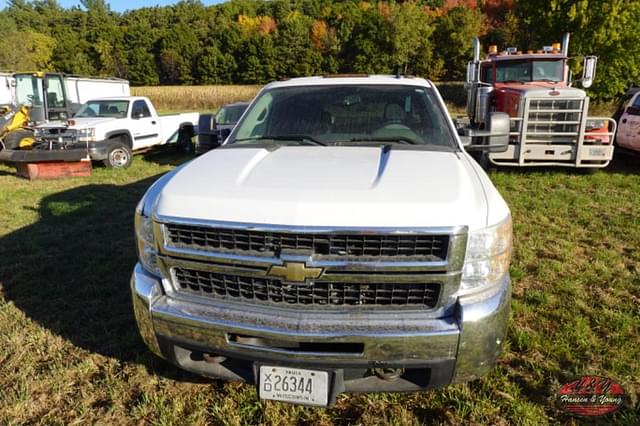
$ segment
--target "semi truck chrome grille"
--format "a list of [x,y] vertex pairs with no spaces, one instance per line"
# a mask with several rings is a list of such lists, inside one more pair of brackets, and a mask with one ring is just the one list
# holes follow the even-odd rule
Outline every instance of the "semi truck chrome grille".
[[244,252],[265,252],[276,253],[282,250],[304,250],[316,255],[335,256],[378,257],[419,257],[437,261],[446,260],[449,243],[449,235],[411,234],[361,234],[278,232],[223,228],[216,228],[192,225],[165,224],[167,241],[170,245],[181,248],[210,251],[230,250]]
[[549,144],[554,143],[567,144],[576,144],[578,139],[584,110],[584,100],[580,99],[548,99],[529,99],[528,117],[526,117],[526,143],[531,144]]
[[221,300],[250,302],[250,303],[287,306],[345,307],[354,306],[401,306],[421,308],[433,308],[437,304],[440,291],[440,283],[357,283],[317,281],[291,284],[273,278],[243,276],[215,272],[201,271],[177,267],[172,269],[172,275],[178,291],[187,294]]

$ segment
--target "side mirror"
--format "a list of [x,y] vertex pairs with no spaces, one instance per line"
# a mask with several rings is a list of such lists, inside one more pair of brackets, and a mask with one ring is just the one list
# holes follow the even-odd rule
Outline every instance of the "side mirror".
[[626,108],[625,112],[630,115],[640,115],[640,107],[630,106]]
[[583,72],[581,80],[581,84],[583,88],[588,88],[592,86],[595,76],[596,72],[597,58],[596,56],[586,56],[584,59],[583,68]]
[[466,84],[470,84],[478,81],[478,64],[474,62],[470,62],[467,64],[466,81],[465,79]]
[[139,119],[144,118],[144,114],[142,113],[139,113],[135,114],[134,118],[137,119]]
[[224,141],[229,135],[231,133],[231,129],[226,128],[228,129],[222,129],[220,132],[220,142]]
[[[488,130],[462,129],[458,133],[462,132],[461,139],[463,145],[467,151],[505,152],[509,148],[510,126],[510,119],[509,115],[503,112],[492,112],[487,123]],[[482,143],[474,143],[470,142],[473,138],[480,139]]]

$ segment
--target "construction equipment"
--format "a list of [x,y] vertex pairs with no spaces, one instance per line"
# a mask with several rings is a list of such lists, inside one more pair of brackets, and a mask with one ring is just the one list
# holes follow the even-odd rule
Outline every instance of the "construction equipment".
[[[561,166],[585,168],[604,168],[613,157],[613,139],[616,128],[615,120],[605,117],[588,117],[589,99],[584,90],[571,87],[572,79],[568,64],[569,33],[563,36],[563,44],[555,43],[540,50],[523,52],[515,48],[508,48],[500,52],[496,46],[490,46],[485,60],[480,60],[480,43],[477,38],[473,40],[474,60],[468,64],[466,83],[468,120],[458,127],[462,134],[473,136],[484,129],[492,112],[504,112],[510,116],[510,135],[508,148],[502,152],[482,152],[478,161],[485,167],[492,165],[515,166]],[[590,87],[595,76],[597,57],[587,55],[584,59],[583,74],[579,80],[584,88]],[[475,138],[478,144],[482,143],[482,138]]]
[[29,128],[30,122],[30,108],[24,105],[15,110],[5,104],[0,110],[0,114],[3,120],[2,127],[0,127],[0,146],[4,149],[28,149],[34,142],[33,132]]
[[49,73],[37,72],[29,73],[0,74],[0,105],[4,104],[0,111],[0,148],[16,150],[21,149],[29,149],[34,141],[33,126],[50,121],[65,120],[73,116],[81,104],[92,98],[105,96],[122,95],[129,95],[129,84],[126,80],[110,78],[83,77],[58,73]]

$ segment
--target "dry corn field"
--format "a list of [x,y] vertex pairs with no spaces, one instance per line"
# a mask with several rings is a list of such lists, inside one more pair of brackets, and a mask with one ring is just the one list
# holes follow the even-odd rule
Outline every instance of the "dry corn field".
[[194,110],[202,112],[215,111],[223,105],[229,103],[251,100],[262,86],[258,85],[212,85],[208,86],[152,86],[132,87],[131,91],[132,95],[149,97],[157,109],[164,112]]

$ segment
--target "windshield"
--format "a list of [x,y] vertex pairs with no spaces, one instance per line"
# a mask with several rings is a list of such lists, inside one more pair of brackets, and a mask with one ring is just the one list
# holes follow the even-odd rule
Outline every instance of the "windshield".
[[502,61],[496,63],[496,82],[529,82],[533,81],[554,82],[559,82],[564,81],[564,60],[534,60],[530,61]]
[[249,104],[241,104],[243,105],[223,106],[220,110],[216,115],[216,123],[224,125],[233,124],[237,123],[240,118],[245,110]]
[[444,114],[432,90],[426,87],[403,85],[354,85],[330,86],[312,86],[276,88],[265,91],[259,96],[238,126],[231,143],[248,143],[255,142],[280,144],[284,142],[293,142],[318,145],[345,144],[396,143],[418,145],[435,145],[456,147]]
[[29,74],[15,75],[16,85],[16,90],[17,104],[22,105],[37,106],[43,104],[42,97],[43,90],[42,79]]
[[120,100],[101,100],[97,101],[90,101],[84,104],[74,116],[80,118],[89,117],[104,117],[125,118],[127,114],[129,102]]

